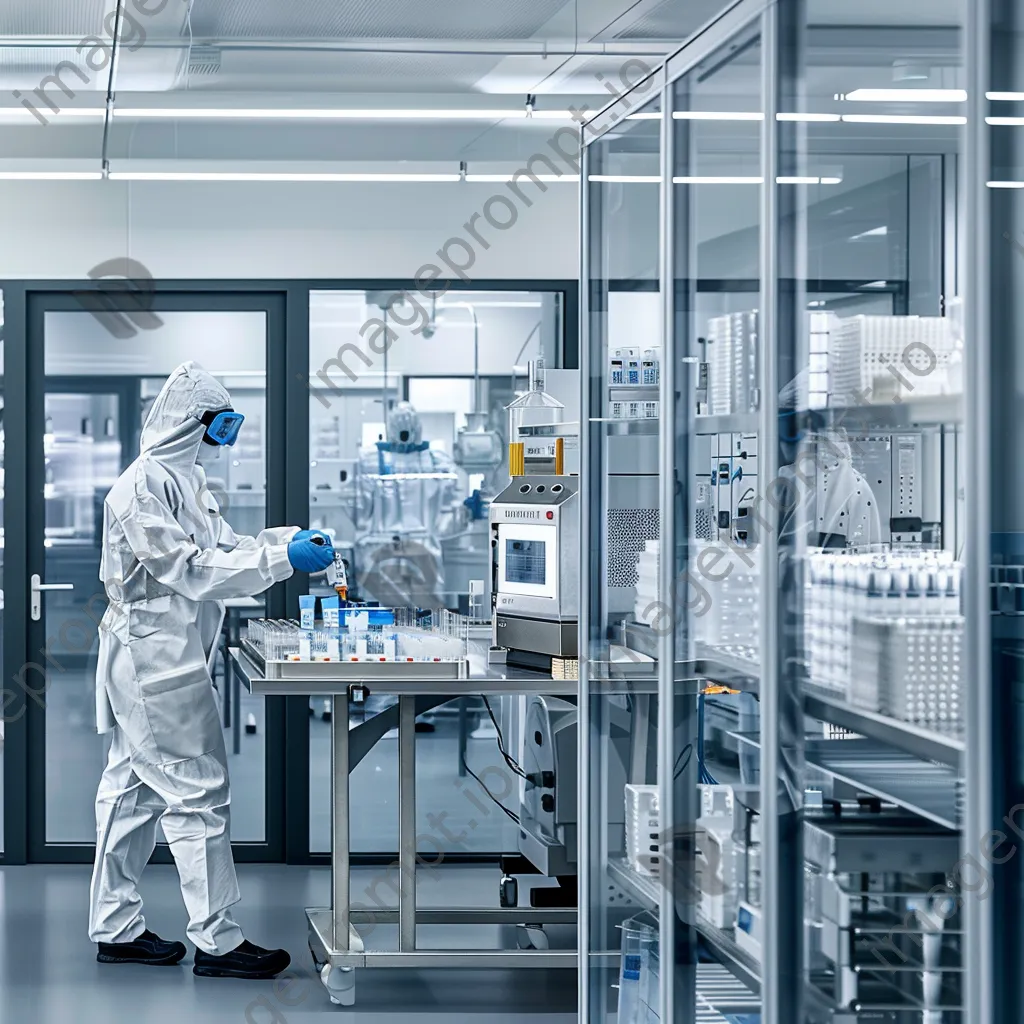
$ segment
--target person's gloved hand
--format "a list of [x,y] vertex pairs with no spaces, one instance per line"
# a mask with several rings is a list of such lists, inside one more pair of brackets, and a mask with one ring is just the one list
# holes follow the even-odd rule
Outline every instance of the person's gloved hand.
[[310,538],[298,540],[294,538],[288,545],[287,552],[290,563],[297,570],[308,573],[315,573],[323,571],[334,561],[334,550],[326,536],[321,544]]

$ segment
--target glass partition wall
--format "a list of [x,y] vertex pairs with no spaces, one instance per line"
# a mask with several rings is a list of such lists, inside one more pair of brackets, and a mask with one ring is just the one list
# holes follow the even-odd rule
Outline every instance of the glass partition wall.
[[964,103],[961,43],[956,26],[932,26],[911,68],[904,34],[867,26],[818,26],[818,6],[743,0],[586,126],[583,186],[583,549],[586,604],[581,631],[581,826],[590,850],[581,878],[581,1020],[631,1022],[753,1019],[772,1024],[963,1024],[966,977],[972,977],[962,853],[970,852],[961,801],[967,751],[978,738],[967,722],[969,623],[960,602],[962,577],[969,563],[963,398],[967,357],[956,260]]

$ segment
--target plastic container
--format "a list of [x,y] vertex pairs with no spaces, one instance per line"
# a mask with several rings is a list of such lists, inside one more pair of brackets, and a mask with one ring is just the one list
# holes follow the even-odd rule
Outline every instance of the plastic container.
[[299,597],[300,619],[300,628],[303,630],[313,630],[315,620],[316,598],[314,595],[302,595]]
[[660,948],[656,937],[655,941],[645,946],[641,956],[641,974],[640,991],[641,995],[640,1018],[641,1024],[660,1024],[661,1019],[660,982]]
[[646,1020],[641,1015],[641,993],[640,984],[643,959],[645,952],[658,942],[658,930],[656,922],[646,912],[627,920],[621,926],[621,957],[617,1024],[646,1024]]

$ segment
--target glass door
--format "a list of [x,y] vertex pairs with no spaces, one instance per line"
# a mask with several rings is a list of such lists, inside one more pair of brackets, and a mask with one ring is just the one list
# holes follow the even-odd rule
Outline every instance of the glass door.
[[[268,442],[267,361],[269,329],[283,329],[283,321],[269,296],[150,296],[158,310],[138,316],[138,301],[126,289],[125,313],[118,312],[116,300],[98,310],[79,296],[30,294],[28,310],[30,440],[27,471],[29,650],[38,654],[27,664],[29,765],[29,857],[33,860],[89,860],[95,836],[94,800],[110,737],[96,733],[95,694],[99,622],[107,604],[99,573],[103,539],[103,504],[110,487],[139,455],[139,437],[148,411],[168,374],[180,363],[193,359],[214,375],[231,392],[234,408],[246,416],[239,442],[206,470],[212,492],[235,533],[253,535],[268,525],[267,507],[281,506],[280,494],[268,493]],[[280,838],[274,825],[283,811],[268,799],[268,770],[277,775],[274,735],[284,727],[272,701],[245,693],[225,662],[222,638],[213,671],[225,733],[232,787],[232,839],[264,859]],[[263,611],[276,596],[262,595],[254,600],[227,601],[225,629]]]

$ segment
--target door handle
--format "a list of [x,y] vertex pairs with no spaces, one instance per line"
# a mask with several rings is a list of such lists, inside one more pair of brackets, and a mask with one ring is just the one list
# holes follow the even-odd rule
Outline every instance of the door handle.
[[75,586],[71,583],[63,583],[45,584],[41,582],[40,574],[32,574],[30,581],[30,616],[33,621],[39,621],[42,614],[42,593],[46,591],[71,591]]

